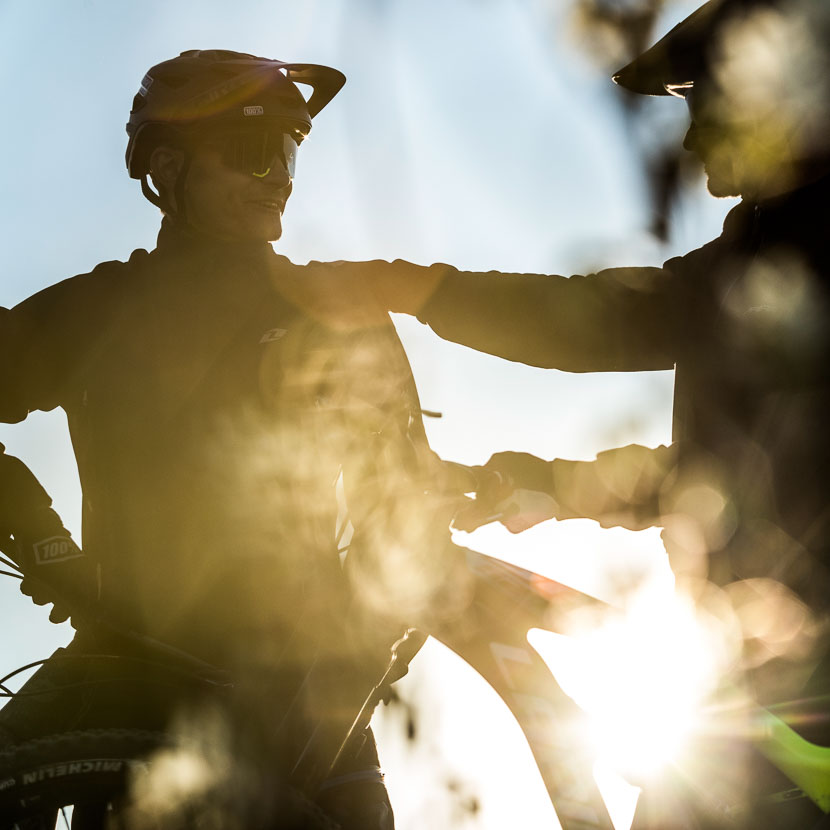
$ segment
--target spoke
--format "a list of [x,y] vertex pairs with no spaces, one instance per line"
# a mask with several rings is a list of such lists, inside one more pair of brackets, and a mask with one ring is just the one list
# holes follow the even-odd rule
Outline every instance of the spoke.
[[4,565],[18,572],[22,569],[12,560],[4,556],[0,555],[0,564]]

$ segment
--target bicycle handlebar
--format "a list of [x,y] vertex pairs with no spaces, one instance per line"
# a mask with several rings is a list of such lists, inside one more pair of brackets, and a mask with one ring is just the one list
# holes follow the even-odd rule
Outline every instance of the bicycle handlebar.
[[455,529],[469,532],[479,527],[506,517],[505,509],[509,505],[501,504],[514,489],[508,477],[499,472],[480,465],[467,465],[458,462],[442,460],[439,476],[434,486],[435,492],[459,499],[459,506],[452,523]]

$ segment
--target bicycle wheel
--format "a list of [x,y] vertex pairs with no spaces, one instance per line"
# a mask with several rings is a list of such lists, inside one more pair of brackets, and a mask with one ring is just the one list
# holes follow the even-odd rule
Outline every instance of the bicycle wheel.
[[[168,734],[143,730],[110,728],[85,730],[48,736],[0,750],[0,830],[52,830],[62,811],[66,820],[69,805],[76,809],[72,827],[89,830],[190,830],[194,827],[244,826],[249,828],[266,827],[282,830],[339,830],[340,825],[296,789],[272,779],[266,782],[267,789],[250,788],[249,770],[234,770],[216,787],[199,788],[183,795],[180,787],[193,772],[192,762],[196,757]],[[184,759],[184,765],[176,769],[170,765],[170,758]],[[150,795],[149,803],[141,798],[141,793]],[[158,798],[163,793],[174,796],[170,799]],[[221,817],[232,817],[230,824]]]
[[63,808],[73,805],[106,805],[121,798],[126,792],[130,776],[146,770],[149,757],[161,748],[170,745],[170,738],[162,733],[130,729],[92,729],[43,737],[0,750],[0,830],[26,830],[48,826]]

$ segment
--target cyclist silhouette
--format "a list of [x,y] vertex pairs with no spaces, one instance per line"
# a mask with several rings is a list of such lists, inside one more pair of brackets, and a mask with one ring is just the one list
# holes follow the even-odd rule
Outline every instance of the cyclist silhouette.
[[[515,530],[544,518],[589,515],[635,528],[661,523],[673,569],[682,578],[706,578],[730,589],[738,619],[744,623],[745,657],[756,696],[764,704],[799,701],[799,728],[816,741],[830,745],[825,696],[830,682],[827,627],[830,617],[830,444],[827,427],[830,412],[830,248],[827,243],[830,220],[830,15],[826,4],[799,0],[710,0],[614,77],[618,84],[636,93],[684,98],[692,120],[683,145],[702,160],[711,194],[743,198],[726,218],[721,237],[658,268],[617,268],[570,278],[533,274],[463,273],[442,265],[368,285],[386,308],[415,315],[442,337],[516,362],[573,372],[675,370],[673,446],[652,451],[636,446],[604,454],[594,464],[557,460],[552,463],[523,454],[499,453],[487,465],[511,477],[516,487],[549,495],[531,506],[529,516],[507,518]],[[767,620],[791,620],[791,627],[756,625],[758,612]]]
[[[580,495],[573,486],[585,469],[563,461],[550,464],[528,456],[500,455],[491,462],[523,486],[547,490],[563,501],[565,514],[582,513],[580,497],[599,509],[601,482],[617,477],[615,509],[623,507],[640,470],[652,481],[633,501],[645,507],[651,497],[662,497],[656,513],[686,515],[696,521],[668,529],[674,566],[681,572],[707,575],[722,585],[734,578],[771,577],[787,585],[823,621],[829,608],[830,520],[827,497],[830,448],[825,427],[830,401],[830,263],[826,235],[830,213],[830,92],[825,81],[830,23],[823,3],[717,0],[702,7],[616,76],[617,83],[644,94],[674,94],[686,99],[692,120],[684,145],[702,157],[711,193],[744,197],[726,218],[722,236],[697,250],[666,262],[662,268],[620,268],[574,277],[459,273],[448,269],[430,299],[414,311],[441,336],[512,360],[575,372],[675,369],[674,440],[673,451],[621,451],[598,462],[607,469]],[[786,674],[772,672],[767,687],[783,685],[794,695],[806,679],[795,665],[807,672],[829,643],[820,636]],[[812,70],[823,80],[813,86]]]
[[[35,409],[65,408],[83,489],[83,554],[73,545],[46,560],[30,545],[20,557],[36,602],[78,600],[52,612],[56,621],[72,613],[78,635],[58,657],[144,654],[138,645],[115,630],[153,638],[232,674],[236,683],[226,715],[235,734],[227,749],[237,765],[265,760],[275,777],[288,775],[315,728],[337,732],[348,709],[379,681],[407,614],[406,597],[391,584],[390,540],[399,554],[441,550],[448,535],[427,522],[411,523],[425,489],[412,484],[432,462],[410,369],[391,327],[326,326],[342,299],[336,286],[323,297],[302,287],[310,267],[292,265],[268,244],[281,236],[281,216],[292,189],[297,152],[318,113],[338,93],[346,77],[329,67],[282,62],[223,50],[191,51],[152,67],[144,78],[129,115],[126,167],[164,216],[156,250],[136,250],[126,262],[108,262],[42,291],[0,316],[0,420],[15,423]],[[65,728],[168,723],[192,711],[194,700],[135,689],[146,670],[132,666],[104,676],[108,684],[14,699],[0,714],[0,727],[13,740],[24,740]],[[389,829],[394,823],[370,732],[324,785],[326,808],[343,827]],[[27,476],[18,461],[0,455],[3,503],[0,531],[24,544],[45,535],[26,526],[20,483]],[[84,661],[61,659],[48,662],[22,690],[39,691],[96,678]],[[335,536],[338,480],[345,489],[354,525],[353,555],[362,563],[353,579],[343,570]],[[242,806],[251,821],[281,822],[266,780]],[[51,502],[41,487],[26,485],[38,510],[47,512]],[[306,101],[296,84],[308,84],[314,91]],[[419,603],[430,591],[420,584]]]

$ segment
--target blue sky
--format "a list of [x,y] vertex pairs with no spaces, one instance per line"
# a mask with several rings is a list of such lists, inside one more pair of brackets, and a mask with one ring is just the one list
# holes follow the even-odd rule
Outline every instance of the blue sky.
[[[566,0],[304,0],[297,2],[190,0],[3,0],[0,4],[0,71],[4,120],[0,174],[0,305],[10,306],[47,285],[154,243],[159,216],[124,170],[125,121],[139,81],[149,66],[189,48],[231,48],[286,60],[329,63],[349,76],[343,92],[317,119],[310,140],[303,145],[278,251],[295,260],[404,258],[421,263],[443,261],[467,269],[571,274],[589,266],[657,264],[716,235],[729,203],[714,201],[699,187],[681,204],[672,240],[660,247],[648,235],[643,183],[621,114],[620,91],[569,37]],[[591,457],[602,448],[632,441],[654,444],[670,440],[671,373],[582,376],[530,369],[446,344],[411,319],[398,322],[426,408],[445,413],[429,425],[433,446],[446,457],[479,464],[497,449],[522,449],[547,457]],[[571,521],[516,540],[494,529],[479,536],[480,549],[513,558],[601,592],[607,573],[660,561],[657,536],[602,532],[590,523]],[[35,470],[77,533],[80,495],[62,413],[35,413],[24,424],[0,427],[0,439]],[[450,684],[482,700],[482,712],[499,711],[486,690],[436,651],[409,682],[448,730],[443,763],[470,768],[469,754],[487,755],[468,735],[457,734],[461,698],[435,686],[435,675],[460,672]],[[13,584],[0,583],[0,623],[8,633],[0,643],[0,670],[43,655],[70,635],[17,595]],[[551,818],[524,756],[510,787],[530,787],[511,798],[529,804],[523,828],[550,827]],[[681,133],[686,113],[676,100],[651,101],[664,129]],[[475,827],[501,827],[506,806],[491,794]],[[482,788],[507,779],[502,757],[491,772],[469,772]],[[425,805],[401,805],[400,830],[416,826]],[[660,29],[664,31],[696,4],[670,2]],[[401,765],[418,763],[388,737],[388,757]],[[527,751],[505,725],[510,759]]]

